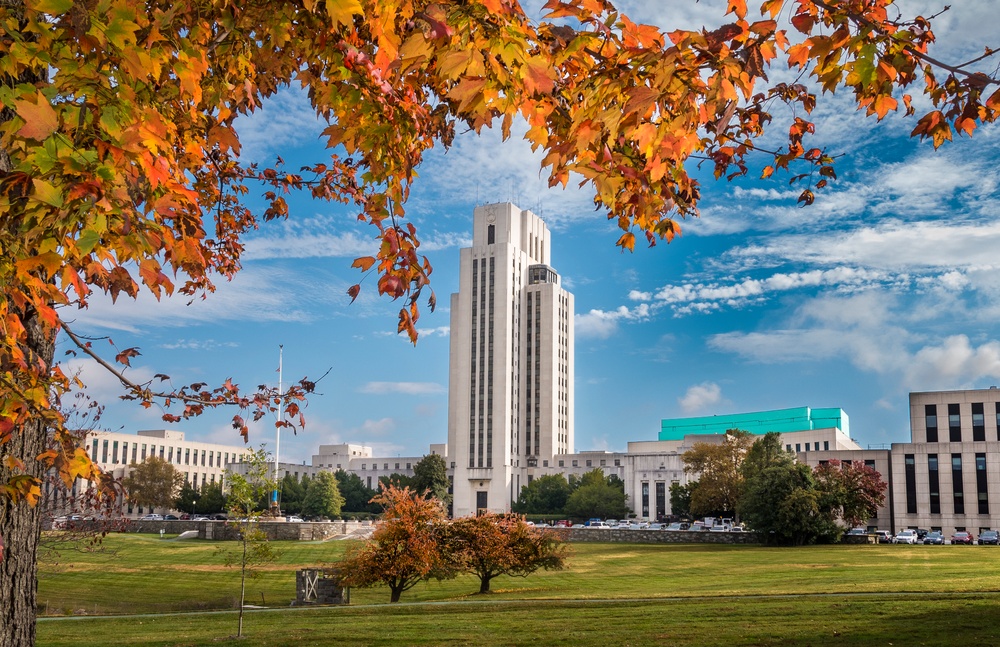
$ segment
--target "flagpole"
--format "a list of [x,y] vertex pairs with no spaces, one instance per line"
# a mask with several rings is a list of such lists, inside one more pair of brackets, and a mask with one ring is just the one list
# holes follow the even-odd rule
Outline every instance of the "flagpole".
[[275,514],[280,513],[279,500],[279,464],[281,423],[283,423],[283,404],[282,399],[283,379],[283,345],[279,344],[279,365],[278,369],[279,379],[278,387],[279,409],[279,423],[276,427],[276,443],[275,456],[274,479],[274,490],[272,496],[272,509]]

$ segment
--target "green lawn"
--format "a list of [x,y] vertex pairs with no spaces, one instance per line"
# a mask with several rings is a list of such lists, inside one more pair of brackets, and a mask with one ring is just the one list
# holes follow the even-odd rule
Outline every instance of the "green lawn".
[[[421,584],[403,595],[403,605],[388,605],[388,589],[353,590],[351,608],[284,611],[294,596],[294,570],[336,561],[346,545],[342,542],[316,543],[278,542],[283,557],[248,588],[248,602],[282,610],[251,613],[246,622],[247,644],[260,645],[546,645],[782,645],[957,644],[1000,644],[1000,626],[992,621],[1000,607],[1000,548],[989,546],[831,546],[777,549],[746,546],[614,544],[574,544],[568,569],[521,578],[498,578],[489,596],[474,595],[479,583],[470,577]],[[114,555],[63,554],[59,563],[40,568],[39,613],[54,615],[152,613],[187,610],[232,609],[238,585],[237,571],[224,568],[218,542],[162,540],[154,536],[116,535],[106,540]],[[39,645],[90,645],[81,636],[100,635],[104,645],[211,645],[235,632],[235,613],[119,619],[52,620],[39,623]]]

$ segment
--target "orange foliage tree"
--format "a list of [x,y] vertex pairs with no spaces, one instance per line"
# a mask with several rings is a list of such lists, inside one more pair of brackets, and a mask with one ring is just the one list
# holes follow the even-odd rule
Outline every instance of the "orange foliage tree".
[[435,576],[444,577],[452,575],[442,536],[446,523],[446,516],[440,501],[432,498],[427,499],[408,489],[387,485],[371,502],[383,506],[383,513],[371,538],[359,547],[349,550],[336,569],[340,581],[347,586],[368,587],[383,584],[391,589],[391,602],[398,602],[402,593],[424,579]]
[[[204,297],[240,269],[242,235],[265,221],[289,215],[285,195],[292,190],[352,206],[378,239],[378,253],[354,260],[359,271],[377,273],[377,292],[403,301],[397,328],[415,340],[420,299],[432,271],[404,209],[416,168],[433,145],[450,145],[457,127],[479,130],[498,124],[506,137],[518,117],[528,123],[526,138],[545,154],[542,163],[552,186],[579,180],[593,187],[595,205],[623,230],[616,244],[631,250],[638,234],[651,244],[677,235],[679,218],[696,215],[701,188],[686,170],[692,157],[711,160],[717,177],[747,174],[749,154],[760,151],[762,176],[803,163],[801,203],[836,176],[829,152],[807,144],[815,125],[806,119],[818,99],[810,85],[768,82],[767,68],[779,62],[809,72],[824,91],[848,89],[865,112],[880,119],[893,110],[914,111],[910,87],[928,96],[931,108],[917,119],[912,133],[937,145],[998,117],[997,77],[973,69],[980,59],[951,65],[929,55],[934,38],[929,18],[899,16],[890,0],[764,0],[752,13],[744,0],[730,0],[717,29],[667,31],[631,21],[606,0],[548,0],[543,21],[529,20],[516,0],[0,0],[0,330],[0,497],[0,645],[34,642],[34,560],[39,515],[34,503],[44,471],[52,468],[67,481],[102,477],[66,431],[57,401],[72,384],[53,359],[59,333],[116,374],[132,400],[166,407],[165,420],[176,421],[222,404],[236,405],[258,417],[278,407],[293,421],[312,382],[304,381],[285,394],[243,391],[238,384],[173,386],[164,375],[149,383],[133,383],[122,370],[140,351],[116,348],[108,360],[66,324],[96,291],[121,299],[145,290],[156,296]],[[265,168],[241,161],[237,117],[258,110],[269,96],[292,83],[305,87],[332,154],[301,169]],[[785,145],[765,151],[756,145],[782,104],[793,114]],[[252,191],[261,191],[267,205],[256,213],[243,200]],[[246,435],[243,413],[233,417],[233,426]]]
[[529,526],[520,515],[488,512],[480,515],[456,519],[448,526],[447,541],[449,556],[455,563],[458,570],[476,575],[480,581],[480,593],[489,593],[492,579],[500,575],[525,577],[541,569],[560,569],[564,567],[566,552],[565,545],[554,530],[538,530]]

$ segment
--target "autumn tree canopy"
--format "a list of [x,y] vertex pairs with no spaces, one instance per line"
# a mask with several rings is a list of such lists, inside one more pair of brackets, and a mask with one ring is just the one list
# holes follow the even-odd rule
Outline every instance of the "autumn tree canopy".
[[390,587],[390,602],[398,602],[402,593],[411,588],[424,579],[439,574],[444,577],[455,573],[448,558],[442,536],[446,517],[440,501],[427,499],[406,488],[397,488],[389,484],[372,500],[385,510],[370,540],[359,546],[350,548],[337,569],[343,582],[348,586],[367,587],[382,584]]
[[734,513],[743,491],[744,480],[741,468],[743,461],[754,442],[753,436],[749,432],[733,429],[727,431],[720,443],[696,442],[682,456],[685,471],[697,478],[697,484],[690,493],[690,513],[696,516]]
[[489,593],[491,581],[496,577],[502,575],[525,577],[541,569],[549,570],[563,568],[566,556],[566,547],[555,532],[531,528],[520,515],[488,512],[483,514],[457,519],[447,526],[445,537],[449,558],[456,563],[458,570],[471,573],[480,579],[480,594]]

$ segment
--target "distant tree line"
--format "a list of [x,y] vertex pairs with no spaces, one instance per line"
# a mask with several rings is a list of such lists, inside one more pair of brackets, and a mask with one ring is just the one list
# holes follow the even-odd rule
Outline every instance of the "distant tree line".
[[675,484],[670,487],[671,510],[677,516],[698,516],[735,517],[761,536],[762,544],[799,545],[837,541],[846,528],[864,525],[884,503],[887,485],[876,470],[859,462],[828,461],[813,468],[797,461],[795,454],[782,447],[780,434],[772,431],[758,438],[743,430],[728,430],[721,443],[695,443],[682,457],[686,470],[699,478],[684,485]]
[[616,475],[605,476],[601,469],[597,468],[579,476],[571,474],[568,479],[562,473],[540,476],[523,486],[516,501],[512,503],[512,511],[520,514],[533,515],[557,515],[575,519],[604,518],[622,518],[629,514],[623,481]]

